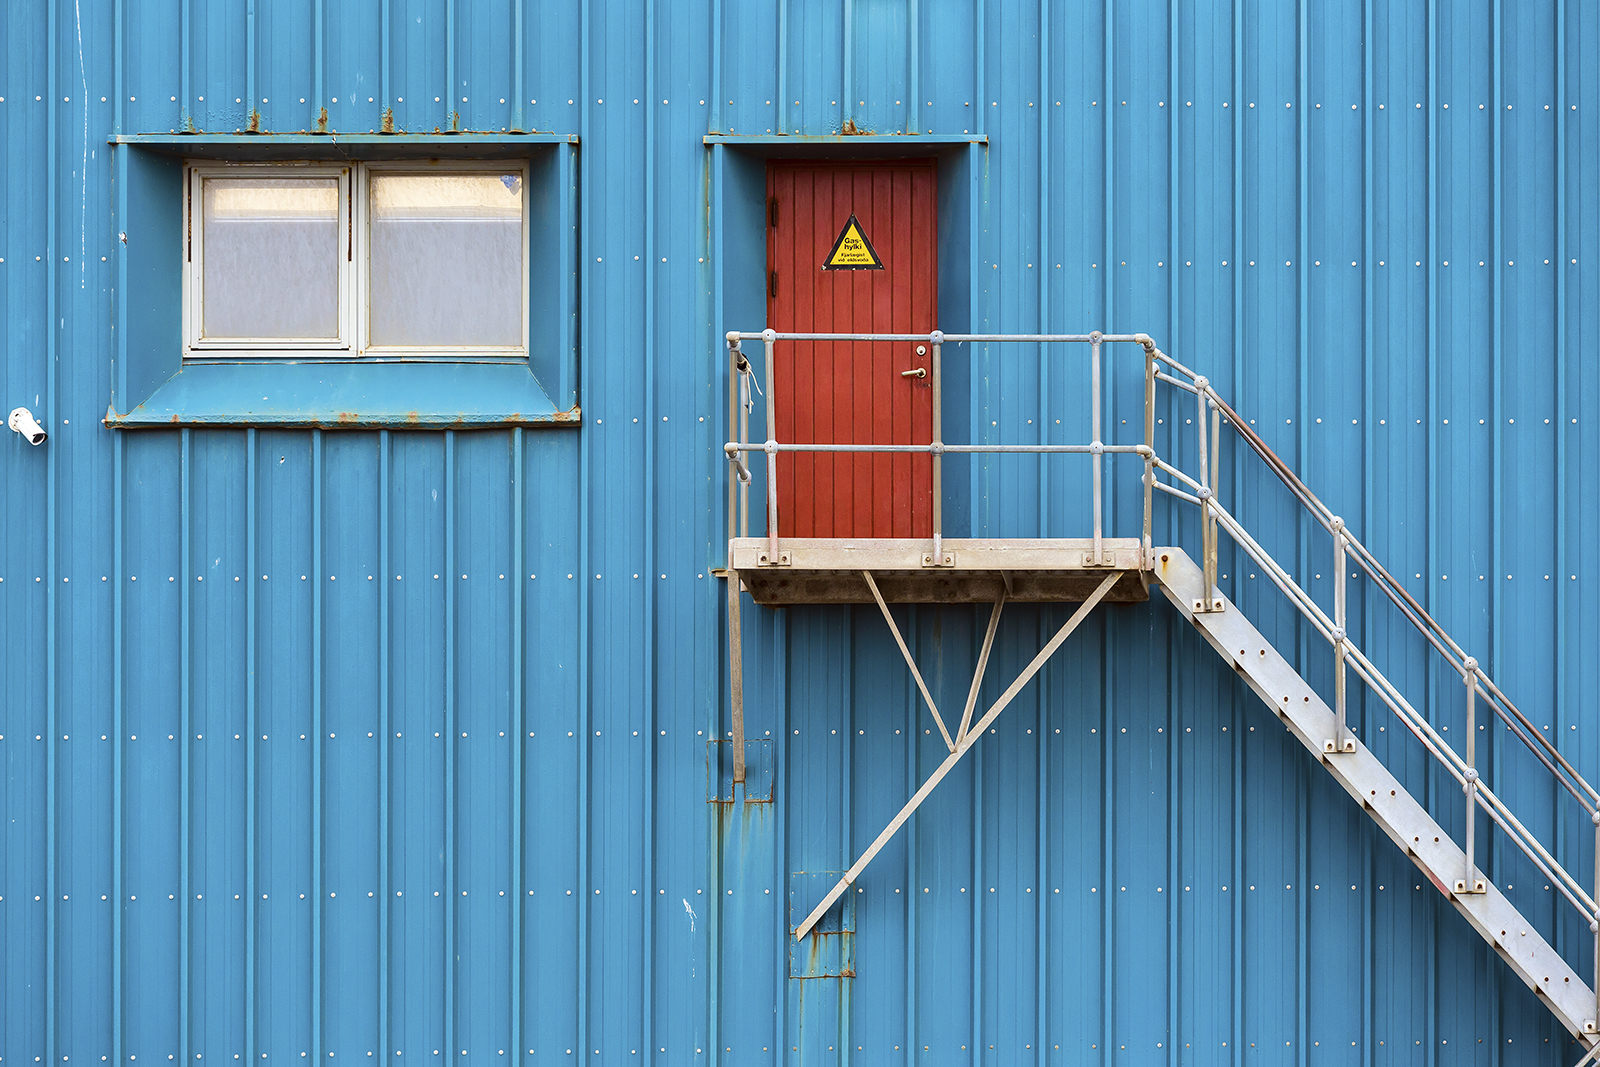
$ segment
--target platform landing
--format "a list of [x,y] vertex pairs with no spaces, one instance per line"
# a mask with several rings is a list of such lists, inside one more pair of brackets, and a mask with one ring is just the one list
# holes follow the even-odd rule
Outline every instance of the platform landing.
[[870,570],[885,600],[891,603],[993,603],[1004,589],[1008,600],[1022,602],[1076,602],[1085,600],[1111,571],[1125,572],[1103,599],[1113,602],[1147,601],[1149,570],[1142,565],[1140,541],[1135,538],[1102,539],[1100,563],[1095,564],[1093,539],[944,539],[941,566],[931,566],[929,539],[859,538],[784,538],[780,541],[780,565],[765,564],[770,546],[766,538],[734,538],[730,544],[729,562],[756,603],[765,605],[872,603],[874,599],[861,572]]

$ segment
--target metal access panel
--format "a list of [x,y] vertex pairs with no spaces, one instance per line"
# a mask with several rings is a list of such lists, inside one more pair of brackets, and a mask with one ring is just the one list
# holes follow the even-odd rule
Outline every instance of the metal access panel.
[[[829,333],[930,331],[936,326],[937,278],[935,169],[932,161],[861,163],[773,161],[768,168],[768,326],[779,331]],[[910,342],[809,342],[792,344],[774,366],[777,439],[799,443],[927,444],[931,438],[932,394],[927,345]],[[779,511],[785,535],[801,537],[922,537],[931,535],[932,468],[928,455],[846,454],[782,454],[778,460]]]
[[[855,893],[849,891],[823,913],[822,917],[804,938],[790,941],[789,978],[796,979],[855,977]],[[838,871],[796,872],[790,874],[789,921],[791,932],[803,922],[818,902],[824,899],[844,872]]]

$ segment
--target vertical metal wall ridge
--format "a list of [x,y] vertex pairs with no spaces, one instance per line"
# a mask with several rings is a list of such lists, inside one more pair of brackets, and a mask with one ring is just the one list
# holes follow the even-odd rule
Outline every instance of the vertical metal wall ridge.
[[[1037,293],[1037,329],[1040,334],[1048,333],[1049,273],[1047,266],[1049,241],[1050,201],[1045,192],[1048,187],[1050,141],[1047,108],[1049,63],[1048,16],[1050,0],[1040,0],[1037,6],[1038,28],[1039,95],[1038,108],[1038,247],[1035,254],[1039,267]],[[1036,400],[1037,440],[1042,443],[1048,439],[1049,370],[1048,345],[1041,343],[1037,346],[1038,360],[1038,386]],[[1038,537],[1048,537],[1051,525],[1049,499],[1049,465],[1044,455],[1035,456],[1038,488]],[[1040,685],[1046,684],[1041,676]]]
[[[590,802],[590,763],[592,754],[589,728],[592,696],[591,659],[591,591],[589,581],[591,549],[593,462],[592,434],[586,427],[579,430],[579,458],[578,685],[577,806],[579,818],[576,861],[579,896],[576,911],[577,932],[576,989],[576,1048],[589,1048],[589,964],[591,913],[589,894],[591,813]],[[584,3],[580,12],[580,145],[593,151],[592,72],[592,5]],[[590,256],[593,250],[593,187],[597,170],[595,165],[582,165],[579,174],[579,201],[580,293],[589,292]],[[592,301],[579,299],[579,346],[588,344],[593,334]],[[596,376],[580,377],[580,388]],[[579,400],[585,404],[591,400],[580,391]]]
[[513,131],[521,132],[526,129],[525,123],[523,99],[527,91],[525,72],[525,10],[526,0],[512,0],[512,60],[511,81],[514,93],[511,118]]
[[[257,610],[258,528],[259,431],[252,426],[245,433],[246,448],[245,701],[246,734],[244,964],[243,987],[243,1031],[245,1067],[256,1061],[257,1029],[257,954],[258,898],[257,891],[258,783],[259,779],[257,662],[258,658]],[[124,435],[117,434],[119,446]]]
[[921,16],[919,0],[907,0],[907,53],[908,57],[907,86],[909,109],[907,113],[907,133],[912,134],[921,133],[921,66],[920,62]]
[[[789,0],[777,0],[776,79],[776,124],[777,134],[788,134],[790,124],[788,104],[788,63],[789,57],[788,36]],[[799,123],[803,125],[803,111]]]
[[[646,892],[641,914],[641,1036],[646,1049],[654,1047],[655,939],[655,894],[648,892],[655,885],[655,807],[657,732],[657,704],[656,651],[658,624],[655,599],[657,501],[656,480],[658,422],[657,417],[656,301],[657,285],[656,226],[657,164],[656,107],[658,74],[656,0],[644,0],[644,62],[645,102],[643,200],[645,267],[643,278],[643,385],[646,428],[644,443],[643,528],[644,617],[643,678],[645,732],[643,783],[642,881]],[[783,101],[781,95],[777,99],[781,117]]]
[[179,876],[180,897],[179,904],[179,971],[180,989],[178,1042],[181,1062],[188,1064],[193,996],[191,965],[194,953],[192,903],[193,811],[195,800],[193,777],[193,700],[194,678],[193,647],[193,482],[194,456],[193,431],[185,427],[181,432],[180,515],[179,626],[179,769],[180,839]]
[[[112,883],[111,904],[111,1067],[122,1067],[125,1043],[124,982],[125,944],[125,837],[124,798],[126,757],[125,558],[127,531],[126,481],[127,477],[126,436],[113,433],[112,576],[112,706],[113,750],[111,798]],[[112,0],[112,81],[113,85],[112,124],[115,135],[123,132],[126,91],[125,0]],[[114,395],[122,395],[116,384],[125,380],[126,328],[115,338],[113,386]],[[112,245],[116,258],[113,298],[126,293],[128,270],[124,244]],[[114,209],[119,220],[127,217],[127,181],[114,181]],[[115,176],[126,176],[127,149],[123,149],[113,157]],[[122,299],[113,318],[114,333],[126,323],[126,299]]]
[[[46,524],[45,715],[45,939],[44,982],[46,1063],[55,1065],[59,1034],[58,957],[60,915],[57,900],[59,889],[59,730],[61,714],[58,679],[59,575],[59,493],[61,448],[57,444],[46,457]],[[58,26],[57,6],[48,4],[46,32],[47,137],[46,164],[46,224],[45,425],[51,434],[58,433],[60,415],[59,380],[61,329],[59,284],[60,274],[57,263],[60,168]]]
[[[1168,1065],[1178,1067],[1182,1021],[1181,1010],[1182,918],[1181,897],[1176,888],[1182,873],[1182,849],[1184,826],[1182,799],[1183,777],[1182,743],[1175,697],[1177,692],[1173,635],[1169,629],[1166,643],[1168,651],[1162,674],[1166,697],[1166,772],[1168,794],[1167,815],[1167,859],[1166,888],[1173,891],[1167,894],[1168,943],[1166,1043]],[[1178,101],[1180,94],[1180,31],[1179,0],[1167,0],[1167,101],[1174,105],[1167,110],[1167,223],[1166,262],[1171,264],[1167,297],[1167,350],[1183,351],[1179,327],[1180,298],[1179,245],[1181,240],[1179,186],[1180,126]],[[1147,352],[1140,355],[1141,370],[1145,370],[1152,357]]]
[[[1232,347],[1234,388],[1245,396],[1244,283],[1240,263],[1244,241],[1244,151],[1243,110],[1238,105],[1244,94],[1244,0],[1233,0],[1232,39],[1233,76],[1232,81],[1232,197],[1233,201],[1231,266],[1232,292]],[[1242,884],[1245,845],[1244,828],[1244,740],[1240,727],[1243,715],[1236,686],[1230,695],[1233,776],[1231,800],[1232,864],[1232,982],[1230,1042],[1234,1067],[1243,1067],[1243,1041],[1245,1020],[1243,935],[1244,931],[1243,897],[1238,888]],[[1242,486],[1243,450],[1235,450],[1236,485]],[[1240,494],[1238,511],[1242,522],[1248,512],[1244,505],[1244,494]]]
[[[907,853],[903,900],[905,939],[905,979],[902,990],[905,1010],[903,1042],[906,1050],[916,1050],[919,1016],[918,1007],[920,950],[915,887],[920,882],[920,852],[916,827],[908,827],[905,837]],[[918,695],[914,687],[905,687],[902,693],[901,710],[907,742],[905,748],[904,767],[907,783],[921,783],[920,764],[920,748],[915,731],[920,706],[917,702]],[[784,717],[780,734],[786,738],[789,730],[788,720]],[[780,620],[787,618],[787,613],[779,613]],[[787,777],[788,767],[780,765]],[[787,861],[779,873],[787,871]],[[786,942],[785,951],[790,951]]]
[[[391,675],[393,628],[391,601],[391,544],[393,484],[393,444],[391,432],[385,428],[378,433],[378,611],[377,628],[378,639],[379,785],[377,824],[378,851],[377,954],[377,1009],[376,1032],[379,1054],[387,1057],[394,1046],[390,1027],[391,1009],[391,870],[393,846],[392,828],[393,682]],[[384,90],[385,108],[388,100],[386,76]]]
[[[192,25],[193,19],[192,0],[179,0],[178,11],[179,49],[179,81],[180,107],[185,118],[193,114],[192,76],[193,57],[192,38]],[[57,5],[51,4],[52,10]]]
[[[970,983],[969,1060],[973,1067],[981,1067],[981,983],[982,877],[983,759],[973,761],[970,789],[973,833],[970,867],[972,892],[968,917],[973,957],[968,969]],[[975,103],[972,130],[979,134],[987,133],[987,108],[982,107],[982,100],[987,98],[986,28],[987,16],[987,0],[973,0],[974,61],[973,103]],[[985,326],[990,326],[989,313],[993,301],[989,297],[990,282],[985,281],[983,290],[984,314],[980,320]],[[973,253],[980,263],[994,254],[986,243],[981,252],[975,241]],[[991,346],[985,345],[983,349],[985,371]],[[988,229],[984,229],[985,242],[989,239]],[[917,736],[913,727],[913,744]]]
[[[1368,545],[1377,545],[1380,534],[1375,520],[1376,444],[1375,425],[1376,329],[1374,212],[1375,208],[1374,149],[1374,0],[1362,0],[1362,253],[1362,436],[1361,529]],[[1373,929],[1376,920],[1377,894],[1375,889],[1374,851],[1383,845],[1371,825],[1363,825],[1359,831],[1362,895],[1361,913],[1360,1008],[1360,1061],[1364,1066],[1373,1060],[1374,972]],[[1364,744],[1373,745],[1368,699],[1361,686],[1356,686],[1357,723]],[[1372,642],[1374,606],[1363,585],[1356,585],[1362,621],[1361,642]],[[1339,584],[1346,580],[1343,572],[1334,575]]]
[[459,112],[456,106],[456,99],[459,92],[458,80],[456,76],[457,50],[457,11],[456,0],[445,0],[445,38],[444,43],[446,80],[448,89],[443,102],[445,110],[442,118],[444,127],[454,131],[459,128]]
[[[380,0],[379,13],[379,98],[381,102],[381,113],[386,117],[390,115],[394,99],[392,92],[391,63],[393,49],[392,40],[392,10],[393,0]],[[523,90],[518,63],[520,59],[520,0],[515,8],[513,35],[514,58],[512,85],[517,98],[513,100],[514,113],[520,114],[520,96]]]
[[[1035,882],[1039,892],[1034,894],[1035,922],[1034,1061],[1043,1065],[1048,1032],[1050,932],[1047,885],[1050,879],[1049,817],[1050,803],[1050,749],[1047,730],[1050,689],[1048,672],[1041,671],[1036,677],[1038,687],[1036,709],[1036,772],[1038,776],[1035,810]],[[1038,287],[1038,332],[1049,333],[1050,247],[1049,177],[1050,169],[1050,75],[1051,69],[1050,0],[1040,0],[1037,6],[1039,71],[1038,94],[1039,154],[1038,187],[1039,221],[1036,260],[1039,264]],[[1049,382],[1047,345],[1039,345],[1038,438],[1042,443],[1049,440],[1047,412]],[[1040,535],[1047,536],[1050,528],[1048,466],[1046,455],[1038,458]],[[1048,640],[1043,611],[1040,616],[1041,648]]]
[[[1558,734],[1565,735],[1570,715],[1568,672],[1569,662],[1570,605],[1568,569],[1570,500],[1567,488],[1569,456],[1567,279],[1567,147],[1566,128],[1568,120],[1566,52],[1567,0],[1555,0],[1555,157],[1554,193],[1555,203],[1555,390],[1554,481],[1555,509],[1554,562],[1556,585],[1554,603],[1554,710]],[[1600,973],[1590,975],[1593,986],[1600,989]]]
[[[1427,134],[1428,156],[1427,198],[1428,207],[1427,306],[1427,439],[1428,465],[1427,549],[1428,557],[1426,610],[1436,614],[1440,606],[1437,547],[1439,490],[1437,477],[1440,451],[1438,419],[1438,397],[1440,384],[1438,312],[1439,295],[1438,222],[1439,203],[1438,90],[1439,45],[1437,0],[1427,0]],[[1437,936],[1439,909],[1431,908],[1428,912],[1434,937],[1430,939],[1426,978],[1426,1001],[1430,1006],[1426,1013],[1425,1032],[1428,1043],[1428,1063],[1433,1062],[1437,1017],[1435,998],[1437,986]],[[1421,803],[1431,811],[1434,799],[1434,775],[1424,774]],[[1433,670],[1424,671],[1425,707],[1432,708],[1435,683]]]
[[312,93],[309,106],[308,126],[316,126],[319,114],[326,102],[325,91],[325,33],[324,0],[312,0],[311,23],[311,47]]
[[[1310,295],[1308,259],[1310,240],[1308,211],[1310,204],[1308,98],[1309,63],[1308,52],[1308,16],[1306,0],[1298,0],[1296,15],[1296,79],[1295,96],[1297,156],[1298,226],[1295,257],[1297,340],[1297,465],[1304,470],[1309,468],[1310,383]],[[1309,959],[1307,883],[1311,826],[1309,767],[1297,755],[1293,759],[1299,831],[1295,845],[1296,980],[1295,1061],[1300,1067],[1307,1067],[1309,1052]],[[1298,554],[1295,571],[1299,581],[1305,584],[1309,570],[1311,527],[1309,511],[1295,508]],[[1302,615],[1295,613],[1299,671],[1308,672],[1311,629]]]
[[[511,716],[515,742],[511,749],[511,866],[510,1026],[512,1055],[522,1058],[524,1001],[523,982],[525,967],[524,919],[526,909],[524,844],[526,800],[525,775],[527,727],[526,723],[525,616],[526,587],[521,577],[525,567],[525,464],[525,431],[520,425],[511,430],[512,575],[511,664]],[[523,91],[519,80],[517,92]]]
[[842,0],[843,7],[841,52],[842,56],[841,74],[842,82],[842,121],[847,122],[853,119],[856,107],[850,103],[854,96],[854,0]]
[[311,730],[311,857],[310,872],[312,899],[310,909],[311,942],[310,967],[311,1051],[319,1064],[323,1053],[323,921],[322,890],[325,849],[323,760],[322,735],[324,703],[324,661],[322,584],[324,527],[324,431],[315,428],[311,432],[312,473],[311,484],[311,652],[312,662],[310,704]]
[[[257,0],[245,0],[245,16],[246,112],[247,116],[256,111],[259,100],[258,72]],[[191,117],[194,111],[193,102],[186,89],[185,108]],[[189,33],[187,17],[185,18],[185,34]],[[186,125],[193,128],[192,116]],[[193,0],[184,0],[186,6]],[[186,61],[185,72],[190,67]]]
[[457,432],[449,429],[444,436],[443,484],[444,496],[443,562],[445,583],[442,609],[444,618],[443,653],[444,784],[443,793],[443,892],[442,921],[444,953],[442,1019],[444,1051],[448,1056],[456,1046],[457,913],[456,768],[457,755],[456,626],[457,597],[456,592],[456,466]]
[[[1109,614],[1101,610],[1098,620],[1100,681],[1098,686],[1100,709],[1102,822],[1100,887],[1108,891],[1101,895],[1102,981],[1102,1005],[1101,1064],[1112,1063],[1111,1046],[1116,1034],[1116,958],[1115,894],[1109,889],[1116,879],[1117,848],[1116,835],[1116,776],[1113,719],[1114,693],[1111,671]],[[1101,174],[1102,220],[1102,331],[1115,329],[1114,257],[1116,221],[1113,108],[1115,43],[1114,0],[1103,0],[1101,7],[1102,27],[1101,56],[1102,64],[1101,107],[1102,161]],[[1102,413],[1115,410],[1115,404],[1098,395],[1091,400]],[[1105,376],[1107,394],[1115,396],[1115,374]],[[1093,462],[1099,464],[1104,457],[1090,457]]]
[[[1491,134],[1491,301],[1491,479],[1489,667],[1492,676],[1504,677],[1503,623],[1505,567],[1504,550],[1504,499],[1507,481],[1504,450],[1505,406],[1503,393],[1506,387],[1503,331],[1505,319],[1504,261],[1503,148],[1505,121],[1502,0],[1491,0],[1492,97]],[[1499,968],[1490,968],[1486,976],[1494,1006],[1490,1016],[1490,1035],[1497,1037],[1503,1011]],[[1484,841],[1483,864],[1486,873],[1499,871],[1503,840],[1491,832]],[[1492,767],[1503,767],[1504,730],[1489,731],[1488,757]],[[1565,948],[1564,924],[1557,924],[1551,939],[1558,949]],[[1556,1034],[1564,1049],[1569,1037],[1546,1019],[1546,1032]],[[1483,959],[1484,947],[1472,946],[1473,955]],[[1560,829],[1556,828],[1555,848],[1561,845]],[[1555,784],[1550,784],[1552,804]]]
[[[842,779],[853,786],[842,791],[840,819],[843,854],[840,861],[843,869],[848,870],[857,854],[854,830],[856,764],[857,657],[854,625],[857,606],[849,605],[844,608],[845,617],[842,637],[845,663],[843,676],[846,681],[845,724]],[[838,981],[837,1038],[841,1053],[839,1067],[850,1067],[853,1062],[853,977],[841,976]],[[917,607],[912,605],[908,626],[912,630],[918,653],[922,651]],[[859,897],[865,887],[855,887]]]
[[[1492,208],[1491,231],[1491,415],[1491,499],[1490,648],[1488,672],[1500,677],[1504,665],[1502,615],[1504,603],[1503,521],[1506,474],[1504,463],[1504,395],[1503,331],[1504,317],[1503,191],[1504,85],[1501,0],[1491,0],[1491,33],[1492,63],[1491,170]],[[1491,758],[1499,757],[1501,747],[1496,743],[1501,731],[1494,731],[1490,737]],[[1488,859],[1497,859],[1496,836],[1490,834]]]
[[120,1066],[124,1041],[124,908],[123,901],[125,860],[124,837],[124,790],[126,754],[124,628],[125,610],[123,588],[126,521],[124,436],[119,434],[114,436],[113,487],[113,558],[112,579],[116,584],[112,596],[112,724],[114,745],[111,792],[112,887],[111,934],[111,1034],[113,1062]]

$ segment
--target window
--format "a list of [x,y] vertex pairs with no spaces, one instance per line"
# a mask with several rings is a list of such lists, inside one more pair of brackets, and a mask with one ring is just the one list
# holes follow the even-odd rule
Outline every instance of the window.
[[421,360],[526,361],[528,350],[528,173],[525,163],[455,162],[425,164],[358,162],[346,164],[191,164],[187,171],[184,296],[185,359],[258,360]]

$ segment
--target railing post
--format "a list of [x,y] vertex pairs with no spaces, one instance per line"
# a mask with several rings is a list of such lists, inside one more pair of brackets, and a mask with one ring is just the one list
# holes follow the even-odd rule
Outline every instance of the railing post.
[[[1594,937],[1594,984],[1596,999],[1596,1010],[1595,1019],[1584,1027],[1586,1032],[1600,1032],[1600,912],[1591,917],[1590,930]],[[1595,828],[1595,857],[1594,898],[1600,902],[1600,809],[1591,814],[1591,821]]]
[[[744,360],[737,333],[730,331],[726,336],[730,359],[728,390],[728,431],[738,443],[744,443],[747,438],[738,429],[739,395],[739,383],[742,376],[740,367]],[[738,455],[729,456],[730,464],[727,498],[727,532],[730,545],[726,566],[732,567],[731,543],[736,532],[738,469]]]
[[1336,515],[1331,522],[1334,550],[1334,628],[1332,634],[1334,649],[1334,683],[1336,722],[1335,736],[1325,741],[1324,751],[1328,753],[1355,752],[1355,740],[1349,733],[1347,721],[1347,581],[1346,568],[1347,538],[1344,521]]
[[1106,562],[1103,547],[1103,462],[1101,379],[1101,333],[1097,330],[1090,334],[1091,354],[1091,390],[1092,398],[1090,451],[1093,466],[1092,481],[1093,505],[1093,565],[1100,565]]
[[[752,479],[749,469],[750,457],[746,452],[745,457],[744,477],[738,479],[739,511],[739,536],[749,538],[749,492]],[[741,444],[747,444],[749,440],[749,417],[752,404],[747,398],[738,405],[738,439]],[[740,352],[739,358],[747,391],[752,375],[747,361]]]
[[765,351],[765,365],[768,384],[765,398],[766,428],[767,436],[765,444],[767,475],[768,547],[767,558],[763,561],[769,565],[778,565],[781,561],[779,546],[776,428],[775,421],[775,353],[776,331],[769,328],[762,332]]
[[1466,798],[1465,827],[1465,878],[1456,883],[1455,891],[1459,894],[1486,893],[1486,881],[1478,877],[1475,862],[1475,815],[1477,803],[1477,787],[1479,776],[1475,763],[1476,725],[1475,721],[1477,668],[1478,664],[1475,658],[1468,656],[1463,661],[1462,672],[1466,690],[1466,725],[1467,735],[1464,758],[1467,765],[1463,790]]
[[1144,506],[1142,539],[1146,566],[1152,566],[1153,534],[1153,497],[1155,480],[1154,469],[1154,446],[1156,363],[1154,357],[1154,344],[1145,340],[1145,409],[1144,442],[1147,449],[1144,474]]
[[[1221,451],[1220,430],[1222,418],[1214,400],[1207,403],[1211,440],[1208,469],[1209,477],[1207,484],[1213,501],[1218,501],[1220,493]],[[1213,610],[1218,609],[1216,590],[1218,579],[1220,544],[1218,536],[1218,525],[1215,510],[1209,510],[1209,526],[1211,549],[1209,559],[1211,571],[1210,580]]]
[[1209,453],[1207,378],[1200,376],[1195,379],[1197,390],[1197,405],[1198,479],[1201,486],[1197,494],[1201,505],[1202,563],[1202,597],[1191,606],[1196,613],[1216,611],[1215,582],[1216,531],[1211,514],[1213,492],[1212,459]]
[[930,335],[931,359],[931,417],[932,437],[930,450],[932,469],[932,523],[933,545],[929,563],[933,566],[943,566],[942,539],[942,461],[944,446],[942,438],[942,346],[945,335],[939,330],[934,330]]

